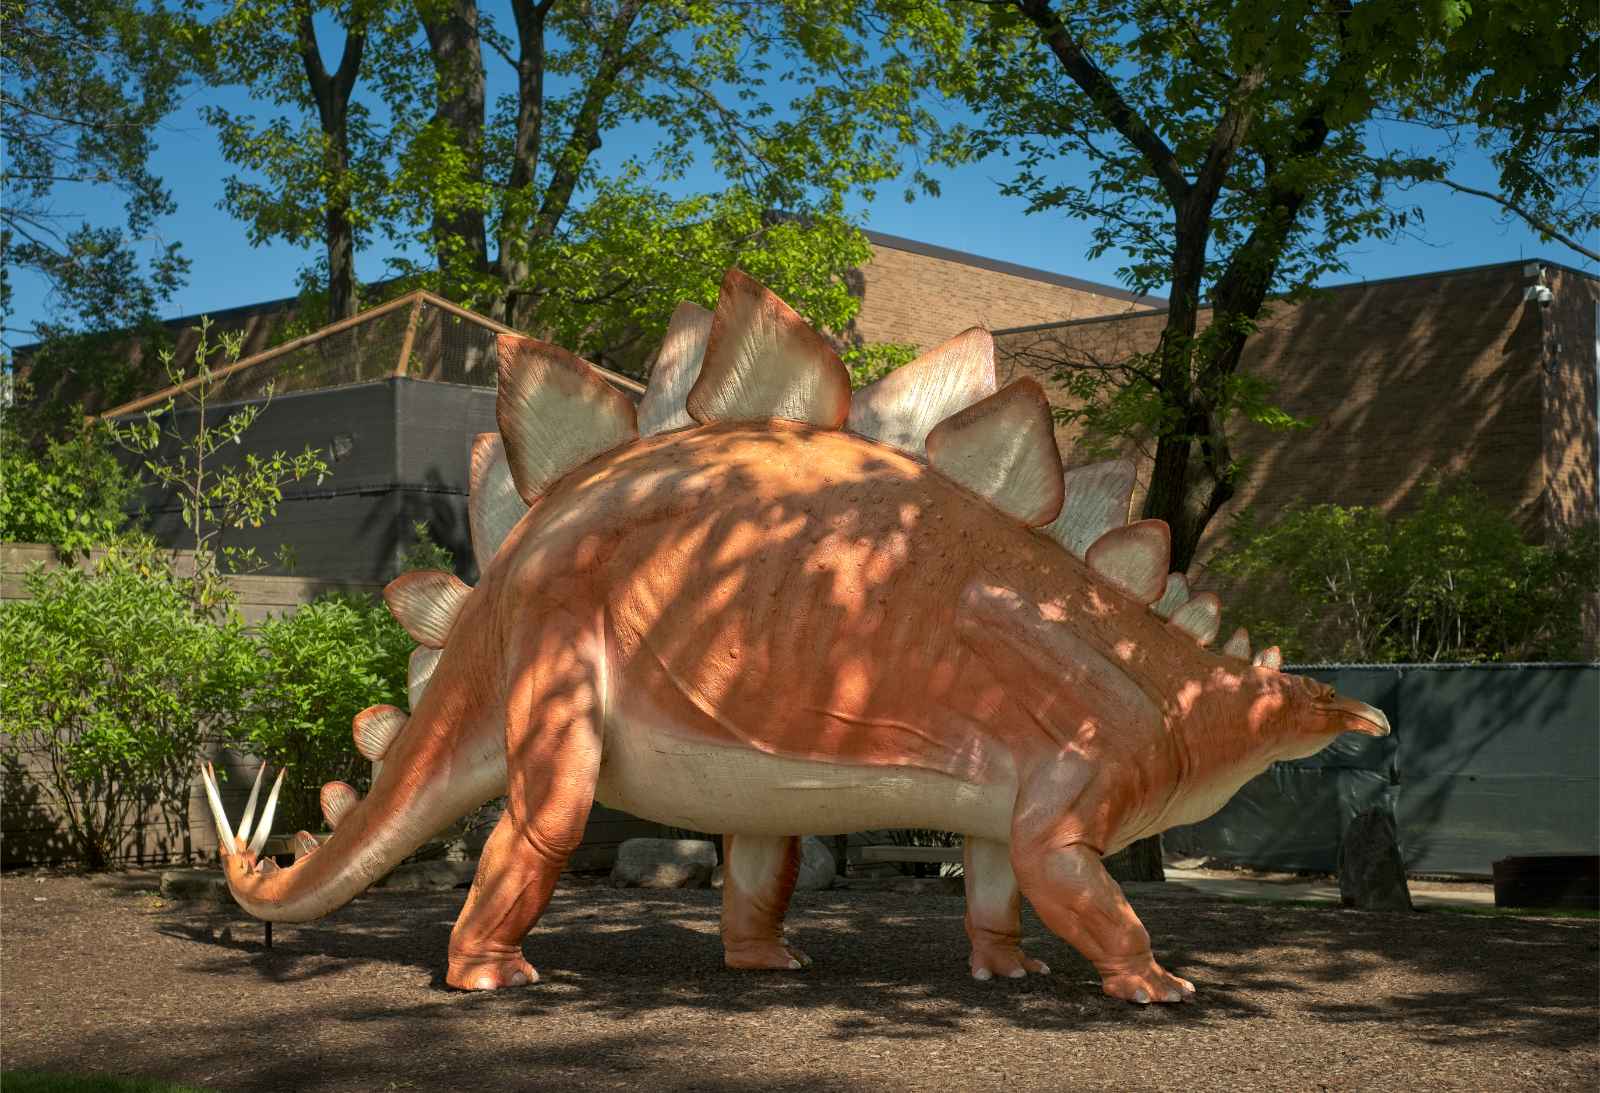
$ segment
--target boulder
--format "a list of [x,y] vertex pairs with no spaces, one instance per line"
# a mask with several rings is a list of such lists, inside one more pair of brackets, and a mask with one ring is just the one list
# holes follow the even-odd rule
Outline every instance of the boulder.
[[1391,811],[1381,806],[1359,812],[1348,824],[1340,850],[1339,875],[1341,902],[1344,906],[1363,910],[1412,911],[1404,864],[1398,845],[1396,822]]
[[163,897],[173,900],[194,900],[218,902],[231,902],[232,898],[224,875],[219,869],[194,868],[169,870],[161,873],[159,890]]
[[801,839],[801,860],[795,890],[804,891],[820,891],[830,889],[835,882],[837,874],[837,864],[832,851],[820,837],[806,836]]
[[702,888],[708,886],[717,864],[716,848],[713,843],[703,840],[647,838],[628,839],[619,846],[611,875],[611,885],[619,887],[664,888]]
[[447,890],[472,884],[476,871],[476,862],[436,859],[402,863],[374,886],[394,891],[414,891]]

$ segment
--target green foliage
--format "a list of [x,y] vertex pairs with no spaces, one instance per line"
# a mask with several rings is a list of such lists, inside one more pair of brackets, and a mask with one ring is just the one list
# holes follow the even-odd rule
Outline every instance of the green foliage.
[[1228,550],[1212,561],[1212,570],[1235,580],[1229,606],[1252,631],[1257,644],[1278,644],[1290,660],[1363,662],[1526,661],[1581,659],[1583,635],[1581,611],[1600,586],[1600,536],[1593,525],[1548,545],[1528,544],[1515,524],[1468,485],[1430,485],[1416,511],[1392,517],[1370,508],[1323,505],[1290,511],[1270,526],[1260,526],[1247,515],[1236,519]]
[[391,616],[386,607],[367,598],[332,595],[265,622],[256,629],[263,669],[250,705],[250,713],[237,744],[243,749],[289,771],[280,803],[283,817],[280,830],[320,829],[322,824],[318,794],[323,783],[338,779],[360,786],[371,770],[354,749],[351,733],[352,717],[370,705],[385,703],[405,708],[407,667],[414,642]]
[[[180,102],[186,76],[172,14],[159,3],[133,3],[128,0],[55,0],[46,4],[0,0],[0,65],[4,68],[5,108],[0,114],[0,187],[6,198],[0,205],[0,269],[24,269],[45,280],[62,320],[28,332],[44,339],[72,330],[106,331],[127,328],[147,318],[181,283],[188,267],[176,244],[158,245],[144,262],[134,249],[138,241],[151,238],[157,218],[174,211],[170,196],[148,166],[155,128]],[[71,185],[115,190],[124,200],[123,225],[94,225],[59,207],[58,195]],[[10,313],[10,282],[0,274],[0,313]]]
[[436,542],[426,521],[414,521],[412,525],[412,542],[402,554],[400,565],[402,572],[417,570],[433,570],[454,573],[456,566],[455,556],[449,549]]
[[[284,483],[314,477],[319,484],[330,471],[328,465],[309,445],[293,458],[280,450],[265,458],[250,452],[231,462],[220,457],[228,446],[237,446],[271,400],[270,386],[265,399],[245,405],[217,422],[209,409],[215,383],[211,358],[221,353],[226,364],[239,359],[241,335],[224,335],[220,346],[209,345],[209,319],[202,319],[195,351],[197,384],[184,391],[185,401],[193,407],[193,432],[185,428],[175,411],[177,398],[129,423],[109,425],[116,440],[144,458],[143,465],[154,481],[179,498],[184,526],[194,541],[195,569],[190,585],[192,603],[205,611],[232,600],[223,573],[256,571],[269,564],[252,549],[240,549],[224,544],[226,531],[258,526],[277,511]],[[169,353],[162,358],[172,384],[179,385],[188,380]]]
[[917,347],[908,343],[867,343],[848,348],[841,356],[849,372],[853,389],[858,389],[876,381],[895,369],[915,359],[918,354]]
[[259,662],[241,624],[234,618],[201,618],[191,610],[187,590],[153,549],[136,545],[113,547],[94,573],[72,568],[33,571],[24,578],[30,598],[0,605],[0,746],[9,765],[28,764],[43,798],[63,819],[73,848],[92,867],[104,866],[124,849],[134,821],[149,805],[160,806],[173,837],[186,841],[188,797],[196,758],[205,739],[227,737],[238,720]]
[[127,470],[112,451],[107,433],[99,427],[86,427],[64,440],[49,441],[42,455],[35,455],[9,428],[11,411],[0,417],[0,529],[0,542],[47,543],[66,555],[115,542],[125,534],[127,508],[139,489],[138,477]]

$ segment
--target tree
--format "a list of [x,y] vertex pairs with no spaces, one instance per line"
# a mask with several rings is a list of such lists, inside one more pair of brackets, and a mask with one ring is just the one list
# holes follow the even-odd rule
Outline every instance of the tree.
[[[906,26],[901,55],[917,58],[931,85],[964,103],[977,119],[969,133],[948,132],[933,148],[944,160],[1002,151],[1016,157],[1018,170],[1001,191],[1028,199],[1030,212],[1060,212],[1092,223],[1092,256],[1115,250],[1129,255],[1121,276],[1135,290],[1165,287],[1170,302],[1157,348],[1108,360],[1057,362],[1081,402],[1066,415],[1083,427],[1090,449],[1140,438],[1154,450],[1143,514],[1170,525],[1173,569],[1188,569],[1207,525],[1233,496],[1245,458],[1234,451],[1231,434],[1239,417],[1282,428],[1300,424],[1272,405],[1265,385],[1241,369],[1243,350],[1274,297],[1298,298],[1322,275],[1343,268],[1341,255],[1357,239],[1387,237],[1415,226],[1418,211],[1391,204],[1404,186],[1448,174],[1448,153],[1382,152],[1368,144],[1368,126],[1387,110],[1464,111],[1484,132],[1518,150],[1550,96],[1582,92],[1581,117],[1594,118],[1593,81],[1579,88],[1595,48],[1597,20],[1549,0],[1517,0],[1515,19],[1499,20],[1460,0],[1418,6],[1375,0],[1283,4],[1244,0],[974,0],[950,5],[884,0],[876,8]],[[1541,25],[1561,27],[1558,55],[1576,60],[1551,73],[1511,52]],[[1539,144],[1561,168],[1542,177],[1560,179],[1591,169],[1575,158],[1587,145],[1582,137]],[[1133,848],[1130,876],[1160,876],[1159,842],[1147,839]],[[1513,155],[1502,161],[1502,190],[1517,201],[1516,166],[1530,157]],[[1523,89],[1533,108],[1494,104]]]
[[206,617],[232,604],[234,596],[224,574],[258,570],[268,565],[253,548],[241,550],[225,544],[227,531],[259,526],[276,513],[284,483],[314,477],[319,484],[331,469],[310,445],[293,457],[280,450],[265,458],[249,452],[231,463],[221,457],[229,445],[238,445],[271,400],[270,384],[265,399],[245,404],[216,422],[210,409],[214,384],[212,358],[220,354],[226,364],[238,360],[243,334],[224,335],[219,346],[209,344],[210,320],[202,319],[195,351],[195,374],[191,383],[169,353],[162,359],[173,386],[178,387],[194,415],[192,432],[176,414],[177,395],[133,421],[108,426],[119,443],[141,457],[152,480],[178,498],[184,527],[194,543],[194,572],[187,582],[191,608]]
[[[404,40],[411,28],[403,10],[383,0],[346,0],[325,5],[311,0],[274,0],[263,4],[235,5],[211,23],[194,22],[192,34],[203,47],[207,79],[214,84],[241,83],[257,98],[281,110],[265,121],[218,106],[205,107],[202,115],[216,129],[225,159],[253,173],[225,179],[224,207],[247,224],[253,246],[278,238],[299,246],[322,245],[321,278],[328,298],[326,320],[338,320],[355,314],[359,305],[356,252],[367,237],[387,183],[387,129],[375,122],[369,105],[355,97],[359,79],[407,81],[418,76],[414,66],[408,69]],[[325,12],[344,34],[336,66],[325,60],[316,25],[317,14]]]
[[[175,35],[176,20],[161,4],[119,0],[60,0],[47,4],[0,0],[0,60],[5,68],[0,90],[0,137],[7,151],[0,165],[0,312],[10,319],[11,269],[23,270],[45,280],[61,321],[22,331],[6,323],[3,333],[41,338],[70,329],[120,330],[139,325],[181,284],[188,265],[177,244],[155,241],[149,261],[141,261],[136,245],[153,241],[157,218],[174,210],[170,195],[148,166],[157,124],[177,106],[186,78]],[[111,188],[124,198],[124,219],[120,225],[93,224],[72,208],[84,187]]]
[[1600,539],[1593,524],[1543,544],[1527,543],[1520,529],[1478,491],[1463,483],[1431,483],[1416,511],[1392,516],[1373,509],[1325,504],[1290,510],[1265,527],[1245,513],[1235,518],[1227,548],[1212,561],[1211,569],[1235,580],[1232,607],[1252,632],[1280,646],[1289,660],[1364,662],[1583,660],[1583,611],[1600,587]]
[[[1377,0],[1265,5],[1251,0],[1141,0],[1127,5],[1085,0],[1012,0],[946,5],[886,2],[878,6],[908,22],[906,48],[977,116],[968,134],[948,134],[935,152],[946,158],[1005,151],[1020,165],[1002,191],[1028,199],[1030,211],[1063,213],[1092,223],[1092,256],[1115,250],[1129,255],[1122,277],[1139,291],[1165,286],[1170,305],[1157,349],[1076,369],[1072,382],[1083,403],[1068,415],[1084,426],[1092,445],[1140,435],[1154,450],[1144,516],[1162,518],[1172,527],[1174,569],[1188,568],[1205,528],[1232,496],[1245,457],[1234,452],[1231,433],[1239,417],[1278,427],[1298,424],[1271,405],[1268,391],[1240,367],[1244,346],[1275,298],[1299,298],[1319,277],[1339,269],[1352,242],[1415,229],[1418,212],[1396,203],[1409,185],[1447,173],[1451,150],[1381,152],[1368,139],[1374,120],[1401,113],[1472,120],[1486,140],[1542,149],[1545,181],[1555,185],[1590,170],[1582,156],[1594,138],[1581,122],[1595,117],[1594,81],[1582,84],[1600,20],[1547,0],[1518,0],[1514,19],[1460,2],[1409,6]],[[1539,183],[1517,173],[1532,153],[1504,159],[1503,197],[1534,193]],[[1558,141],[1537,113],[1564,94],[1583,103],[1557,114]],[[1514,51],[1545,25],[1557,39],[1526,61]],[[1558,220],[1562,215],[1554,201],[1540,207]]]

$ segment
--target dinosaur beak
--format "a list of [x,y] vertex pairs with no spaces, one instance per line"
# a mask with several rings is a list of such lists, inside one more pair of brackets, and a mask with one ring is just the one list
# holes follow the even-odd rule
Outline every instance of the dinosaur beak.
[[1357,732],[1376,737],[1383,737],[1390,734],[1391,726],[1385,714],[1377,708],[1355,699],[1337,697],[1316,703],[1316,709],[1326,717],[1329,729],[1334,732]]

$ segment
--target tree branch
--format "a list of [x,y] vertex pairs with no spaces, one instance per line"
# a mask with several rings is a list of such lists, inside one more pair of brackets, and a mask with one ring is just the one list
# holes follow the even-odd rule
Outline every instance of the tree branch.
[[1520,206],[1502,195],[1461,184],[1447,177],[1441,177],[1432,180],[1455,191],[1488,199],[1520,218],[1542,234],[1559,242],[1591,260],[1600,261],[1600,252],[1585,246],[1560,230],[1548,220]]

